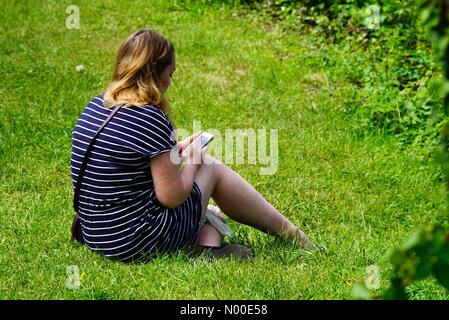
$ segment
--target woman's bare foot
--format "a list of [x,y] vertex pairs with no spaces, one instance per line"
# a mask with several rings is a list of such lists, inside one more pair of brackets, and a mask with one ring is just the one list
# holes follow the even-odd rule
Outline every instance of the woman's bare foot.
[[296,228],[296,230],[288,236],[287,240],[289,241],[296,246],[307,251],[312,251],[310,252],[316,251],[319,249],[317,245],[311,240],[308,237],[303,231],[298,228]]

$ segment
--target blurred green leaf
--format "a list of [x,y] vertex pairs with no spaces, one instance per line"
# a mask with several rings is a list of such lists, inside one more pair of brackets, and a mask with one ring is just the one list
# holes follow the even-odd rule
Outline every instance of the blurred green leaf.
[[363,300],[367,300],[371,299],[371,293],[368,288],[364,285],[360,284],[355,284],[353,287],[352,291],[352,295],[354,299]]
[[434,265],[433,269],[433,273],[438,282],[448,290],[449,290],[449,263],[444,261],[439,261]]

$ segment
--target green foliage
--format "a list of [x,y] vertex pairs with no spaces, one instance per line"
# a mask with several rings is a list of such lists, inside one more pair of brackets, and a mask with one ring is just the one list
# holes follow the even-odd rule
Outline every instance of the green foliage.
[[444,126],[440,131],[440,139],[436,155],[436,158],[443,170],[446,180],[449,189],[449,101],[449,1],[445,0],[434,1],[424,0],[421,3],[421,16],[430,31],[430,36],[436,48],[436,54],[442,66],[443,78],[435,82],[439,96],[443,104],[442,112],[445,120]]
[[[418,16],[418,3],[412,0],[400,1],[389,0],[383,1],[336,0],[330,1],[304,0],[302,1],[241,1],[269,17],[293,21],[292,25],[303,30],[307,30],[316,37],[318,42],[322,42],[322,55],[326,58],[323,68],[334,74],[343,75],[358,90],[356,94],[347,94],[345,107],[340,110],[349,118],[357,118],[353,130],[361,132],[380,130],[395,135],[404,143],[424,145],[430,153],[437,144],[439,131],[445,120],[441,113],[441,104],[432,82],[439,71],[437,62],[434,57],[431,43],[425,35],[425,28]],[[367,19],[373,19],[373,5],[378,5],[379,13],[378,28],[369,24]]]
[[426,227],[412,235],[402,246],[394,251],[391,261],[395,267],[394,276],[391,281],[391,285],[383,294],[383,299],[407,299],[407,294],[405,288],[416,281],[422,280],[433,275],[442,286],[449,290],[449,234],[440,226]]
[[421,36],[425,33],[421,21],[416,18],[417,8],[415,1],[396,2],[387,0],[379,7],[379,29],[366,29],[367,9],[369,3],[360,8],[361,3],[348,1],[348,3],[335,5],[331,7],[322,27],[336,46],[343,47],[343,54],[357,53],[357,59],[347,62],[346,72],[348,80],[361,90],[355,97],[348,97],[347,106],[344,111],[348,117],[356,117],[359,123],[354,129],[360,131],[380,129],[395,135],[404,143],[416,143],[428,146],[429,151],[434,148],[438,135],[438,129],[442,126],[441,107],[430,81],[437,72],[437,65],[432,57],[432,48],[430,42]]
[[[415,233],[399,248],[394,251],[391,259],[394,266],[394,275],[391,280],[390,287],[378,298],[389,299],[408,299],[407,288],[416,281],[421,281],[429,277],[434,277],[449,292],[449,234],[441,225],[426,226]],[[445,0],[438,1],[421,1],[420,6],[421,16],[430,33],[430,37],[434,43],[436,50],[435,55],[441,63],[443,79],[434,81],[434,85],[438,102],[443,101],[442,106],[438,108],[439,121],[435,131],[440,133],[438,147],[435,158],[443,169],[444,177],[449,188],[449,124],[447,120],[449,116],[449,92],[448,88],[449,74],[449,1]],[[363,297],[367,297],[367,292],[357,286],[353,292]]]

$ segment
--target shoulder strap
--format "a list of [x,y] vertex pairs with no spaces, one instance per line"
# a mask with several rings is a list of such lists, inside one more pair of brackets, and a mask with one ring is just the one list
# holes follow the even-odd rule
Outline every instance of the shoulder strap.
[[78,212],[78,205],[80,193],[82,179],[84,175],[87,166],[88,158],[93,147],[93,144],[97,137],[107,124],[117,112],[124,104],[120,104],[122,105],[118,105],[114,110],[113,109],[107,118],[95,134],[89,144],[83,159],[77,179],[77,181],[74,196],[74,209],[77,214]]

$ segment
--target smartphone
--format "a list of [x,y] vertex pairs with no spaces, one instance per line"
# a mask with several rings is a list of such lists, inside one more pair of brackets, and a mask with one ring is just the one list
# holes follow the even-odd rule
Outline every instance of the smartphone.
[[182,153],[182,157],[184,158],[188,156],[192,147],[197,147],[195,148],[201,149],[208,145],[213,139],[213,135],[209,133],[205,132],[203,132],[200,136],[195,139]]

